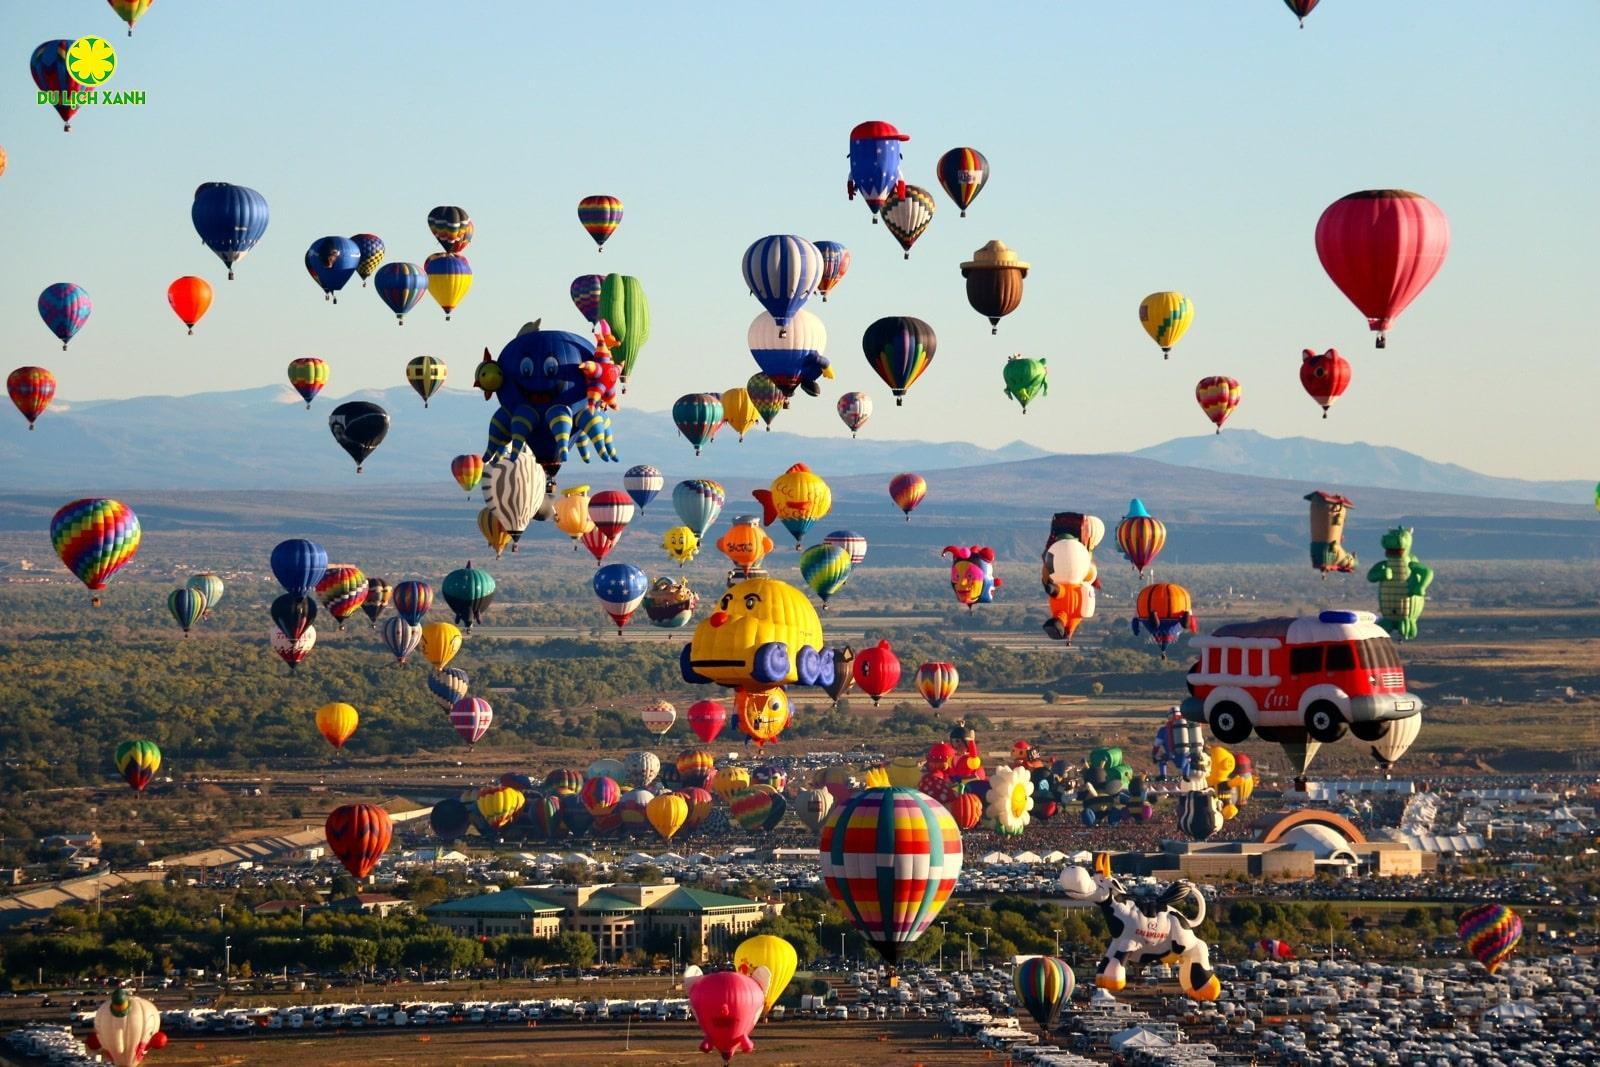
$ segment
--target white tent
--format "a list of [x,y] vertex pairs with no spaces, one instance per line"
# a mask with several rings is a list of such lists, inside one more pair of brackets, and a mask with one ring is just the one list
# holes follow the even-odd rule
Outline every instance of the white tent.
[[993,851],[982,856],[979,861],[982,865],[1010,865],[1013,861],[1012,857],[1002,852],[997,851]]
[[1053,850],[1043,855],[1043,862],[1050,864],[1063,864],[1067,862],[1068,856],[1059,850]]
[[567,852],[561,857],[561,861],[565,863],[573,863],[585,866],[595,866],[597,861],[588,855],[576,852]]
[[1110,1045],[1114,1051],[1120,1052],[1126,1049],[1150,1049],[1170,1047],[1171,1043],[1152,1031],[1142,1026],[1134,1026],[1111,1036]]
[[1026,850],[1017,854],[1013,858],[1013,862],[1019,864],[1036,865],[1043,862],[1040,856],[1030,850]]

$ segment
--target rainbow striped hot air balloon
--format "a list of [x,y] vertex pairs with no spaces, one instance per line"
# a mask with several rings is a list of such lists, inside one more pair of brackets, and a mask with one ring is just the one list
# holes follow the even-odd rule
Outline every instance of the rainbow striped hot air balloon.
[[288,377],[291,385],[305,402],[307,409],[311,406],[312,401],[327,385],[329,378],[329,366],[323,359],[312,357],[301,357],[291,361],[288,367]]
[[944,661],[932,661],[921,664],[914,679],[917,689],[933,709],[937,710],[955,693],[959,685],[959,673],[954,663]]
[[1458,933],[1469,951],[1492,976],[1513,952],[1522,935],[1523,922],[1516,912],[1506,906],[1497,904],[1486,904],[1467,910],[1459,920]]
[[604,276],[598,274],[580,275],[574,279],[569,288],[569,295],[574,306],[591,326],[596,325],[599,319],[599,310],[603,290]]
[[1166,528],[1162,522],[1150,515],[1142,501],[1136,498],[1131,500],[1128,514],[1119,522],[1116,531],[1116,541],[1122,553],[1136,569],[1141,576],[1159,554],[1164,546],[1166,535]]
[[344,629],[344,621],[361,609],[368,595],[367,578],[358,567],[348,564],[330,564],[316,585],[315,590],[323,605],[338,622],[340,630]]
[[1057,1024],[1063,1007],[1071,997],[1075,984],[1074,972],[1064,960],[1049,956],[1034,956],[1017,965],[1014,977],[1014,984],[1018,999],[1048,1037]]
[[945,152],[936,163],[936,174],[941,186],[959,208],[961,217],[966,217],[966,210],[985,186],[990,176],[990,166],[985,156],[975,148],[959,147]]
[[963,861],[961,834],[949,812],[934,799],[913,788],[885,787],[859,791],[835,806],[822,829],[819,845],[821,872],[830,894],[845,910],[853,925],[892,968],[898,961],[902,947],[916,941],[936,919],[954,889]]
[[604,244],[620,225],[623,218],[623,202],[618,197],[607,195],[590,195],[580,199],[577,209],[580,224],[597,245],[597,252],[602,252]]
[[10,372],[7,381],[8,394],[13,403],[25,418],[31,432],[37,419],[44,411],[56,393],[57,384],[54,375],[46,368],[34,366],[25,366]]
[[115,751],[115,763],[119,772],[134,791],[143,791],[153,778],[161,763],[161,754],[157,745],[152,741],[140,739],[123,742]]
[[[71,502],[56,512],[51,523],[51,537],[56,553],[71,572],[91,590],[97,593],[104,588],[111,577],[134,558],[141,540],[141,526],[133,510],[119,501],[103,498],[87,498]],[[99,607],[102,599],[97,594],[92,601],[94,606]]]
[[862,339],[863,351],[869,365],[890,388],[899,407],[908,390],[930,365],[937,349],[937,337],[931,326],[923,320],[908,316],[892,316],[878,319],[867,328]]

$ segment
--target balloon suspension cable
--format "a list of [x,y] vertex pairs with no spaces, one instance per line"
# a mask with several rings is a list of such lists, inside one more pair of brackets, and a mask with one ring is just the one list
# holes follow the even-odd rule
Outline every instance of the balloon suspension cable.
[[187,334],[192,337],[193,334],[193,328],[191,324],[187,330]]

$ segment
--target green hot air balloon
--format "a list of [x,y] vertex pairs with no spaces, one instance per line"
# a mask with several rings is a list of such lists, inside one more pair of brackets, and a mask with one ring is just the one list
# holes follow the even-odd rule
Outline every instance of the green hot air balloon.
[[456,623],[468,630],[476,623],[481,621],[481,616],[491,605],[496,589],[495,581],[486,571],[474,568],[469,561],[466,567],[450,572],[445,578],[441,587],[442,596],[454,614]]
[[650,333],[650,316],[648,303],[638,278],[619,274],[606,275],[602,284],[598,317],[606,320],[619,344],[612,349],[613,357],[621,369],[621,380],[624,391],[635,366],[639,351],[648,340]]
[[852,566],[850,554],[847,550],[837,545],[825,542],[806,549],[800,556],[800,567],[803,578],[823,602],[823,609],[826,610],[827,602],[848,580]]
[[1006,395],[1019,402],[1025,415],[1029,404],[1035,397],[1048,394],[1047,361],[1043,359],[1026,358],[1019,355],[1009,357],[1003,369]]
[[207,601],[203,593],[186,587],[173,590],[168,596],[167,603],[169,610],[186,636],[206,611]]
[[697,456],[704,445],[710,442],[723,422],[723,409],[720,395],[715,393],[691,393],[677,398],[672,408],[672,418],[681,435],[691,443]]

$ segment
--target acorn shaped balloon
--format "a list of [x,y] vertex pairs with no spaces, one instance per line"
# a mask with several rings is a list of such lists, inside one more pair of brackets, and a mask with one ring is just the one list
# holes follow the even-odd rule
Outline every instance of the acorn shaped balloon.
[[997,333],[999,319],[1017,309],[1023,296],[1023,282],[1030,267],[999,239],[990,241],[975,252],[972,259],[961,264],[969,305],[990,320],[992,334]]

